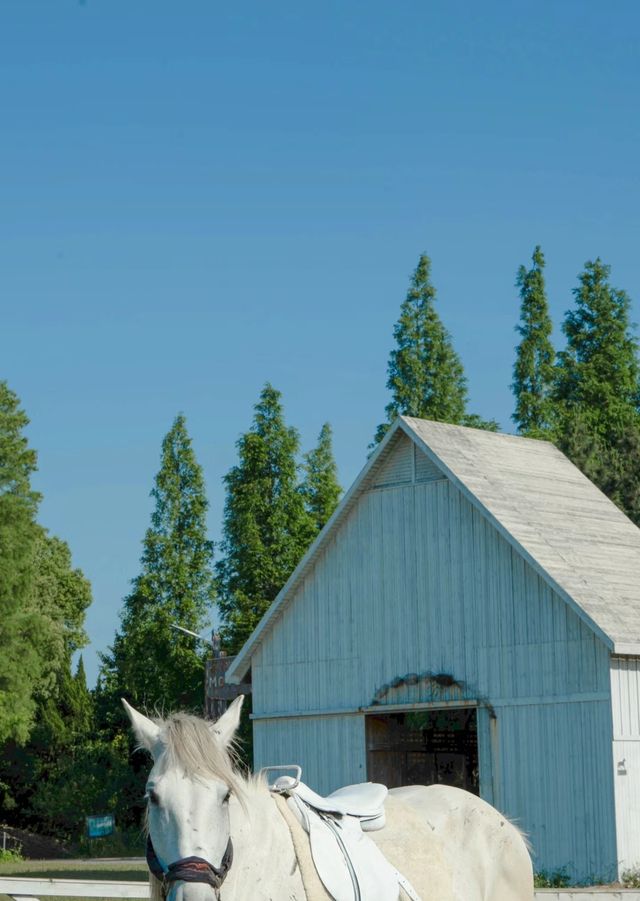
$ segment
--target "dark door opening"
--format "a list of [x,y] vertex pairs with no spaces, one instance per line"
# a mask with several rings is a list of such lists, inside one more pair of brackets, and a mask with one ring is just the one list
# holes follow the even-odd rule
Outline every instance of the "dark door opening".
[[445,708],[387,714],[371,714],[366,716],[367,776],[370,781],[379,782],[391,787],[414,784],[430,785],[438,783],[455,786],[479,795],[479,782],[476,708]]

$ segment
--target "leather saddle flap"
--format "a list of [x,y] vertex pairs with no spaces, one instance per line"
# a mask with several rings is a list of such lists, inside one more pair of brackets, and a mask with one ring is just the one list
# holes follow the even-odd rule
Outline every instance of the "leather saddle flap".
[[384,816],[384,805],[388,792],[387,787],[381,784],[368,782],[343,787],[325,797],[320,796],[303,783],[299,783],[295,789],[297,795],[314,809],[329,813],[352,816],[357,818],[372,819]]

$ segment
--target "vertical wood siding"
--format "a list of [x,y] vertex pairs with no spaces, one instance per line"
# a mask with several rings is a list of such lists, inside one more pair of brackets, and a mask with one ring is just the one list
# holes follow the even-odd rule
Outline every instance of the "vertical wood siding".
[[297,764],[302,766],[304,782],[320,793],[327,794],[344,785],[366,781],[366,764],[364,719],[362,715],[348,716],[329,716],[257,721],[254,725],[254,754],[262,766],[285,764]]
[[[441,478],[372,490],[363,494],[252,659],[257,765],[291,760],[286,741],[295,739],[295,753],[323,790],[343,781],[361,780],[365,735],[357,717],[294,717],[316,711],[357,711],[379,701],[380,706],[466,699],[493,706],[496,714],[496,748],[491,754],[481,733],[480,764],[485,797],[489,769],[498,805],[531,836],[538,870],[566,866],[578,876],[609,873],[616,860],[612,778],[609,652],[587,627],[449,482]],[[444,691],[430,676],[445,673],[454,677],[459,686]],[[401,444],[399,459],[387,461],[388,472],[400,473],[409,456]],[[261,720],[261,716],[286,713],[295,719]],[[398,678],[410,673],[420,678],[398,684]],[[342,736],[332,747],[327,735]],[[413,479],[419,470],[411,459]]]
[[613,766],[616,806],[616,825],[620,873],[627,869],[640,867],[640,659],[631,657],[613,657],[611,663],[611,684],[613,723]]

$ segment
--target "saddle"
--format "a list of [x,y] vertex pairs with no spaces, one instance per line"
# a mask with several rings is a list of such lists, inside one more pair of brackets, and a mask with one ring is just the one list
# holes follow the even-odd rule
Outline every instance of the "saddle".
[[269,790],[279,793],[293,795],[302,800],[310,809],[338,817],[347,816],[358,819],[362,832],[375,831],[384,827],[385,823],[384,803],[388,793],[388,787],[377,783],[364,783],[345,786],[325,797],[319,795],[298,779],[285,775],[277,778]]
[[[346,786],[325,797],[320,796],[301,781],[301,768],[297,766],[269,767],[260,772],[266,776],[270,791],[286,798],[287,805],[308,836],[314,866],[327,891],[335,901],[397,901],[401,887],[412,901],[422,901],[411,885],[393,866],[365,833],[382,829],[385,823],[384,803],[388,793],[387,786],[375,783],[365,783]],[[294,771],[296,776],[280,775],[272,782],[268,781],[271,773],[284,770]]]

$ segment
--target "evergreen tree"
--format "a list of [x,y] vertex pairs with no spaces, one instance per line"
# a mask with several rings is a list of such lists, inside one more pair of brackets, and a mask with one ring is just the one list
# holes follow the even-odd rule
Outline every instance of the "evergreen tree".
[[224,647],[231,653],[237,652],[259,621],[284,584],[307,547],[312,535],[311,525],[297,481],[298,432],[285,424],[280,393],[268,383],[260,394],[251,428],[237,442],[239,461],[225,476],[226,496],[222,542],[220,546],[222,557],[217,564],[218,586],[218,605],[223,623],[222,634]]
[[132,590],[125,600],[121,614],[121,627],[109,652],[103,656],[100,691],[112,698],[122,692],[132,703],[160,709],[183,707],[201,708],[203,701],[203,662],[193,639],[172,629],[174,623],[197,633],[205,627],[214,597],[213,575],[211,566],[213,546],[206,536],[206,514],[208,505],[202,471],[195,457],[184,416],[178,415],[162,444],[161,464],[151,495],[155,502],[151,525],[144,538],[140,575],[134,580]]
[[341,493],[341,488],[338,481],[337,470],[332,447],[332,430],[329,423],[325,423],[322,427],[316,448],[305,455],[304,462],[304,477],[301,490],[313,529],[313,537],[323,528],[337,506]]
[[30,449],[23,433],[29,421],[16,396],[4,381],[0,383],[0,648],[0,743],[10,738],[25,740],[29,732],[35,711],[34,691],[39,682],[46,664],[46,650],[42,639],[48,637],[45,621],[32,602],[33,558],[38,537],[38,528],[35,521],[40,496],[31,488],[31,477],[37,468],[36,452]]
[[400,316],[394,328],[395,347],[390,353],[387,385],[393,397],[386,407],[387,421],[379,426],[375,435],[375,444],[383,438],[390,425],[398,415],[404,415],[495,430],[498,424],[493,421],[486,421],[476,414],[466,414],[467,394],[467,383],[461,361],[454,349],[449,335],[435,309],[436,291],[431,282],[431,262],[427,254],[422,254],[411,280],[410,288],[400,310]]
[[91,585],[81,571],[73,568],[70,550],[66,542],[50,534],[38,525],[32,560],[32,579],[30,591],[30,606],[37,611],[47,628],[39,636],[45,656],[45,662],[37,688],[37,695],[40,700],[52,694],[55,701],[59,675],[67,673],[74,653],[86,644],[87,638],[84,628],[84,622],[86,611],[92,600]]
[[610,267],[597,260],[587,263],[579,278],[580,284],[574,291],[576,308],[567,312],[563,328],[567,341],[566,349],[558,354],[554,392],[556,441],[563,452],[617,504],[632,519],[640,525],[640,389],[637,345],[629,318],[630,300],[626,292],[610,287]]
[[532,258],[532,266],[528,271],[523,265],[519,268],[516,284],[519,289],[521,302],[520,313],[520,323],[516,328],[522,339],[517,348],[512,389],[516,399],[516,407],[512,418],[521,434],[533,437],[543,437],[548,434],[552,424],[553,412],[552,392],[554,377],[554,350],[550,340],[552,328],[545,288],[544,271],[545,260],[540,246],[536,246]]
[[77,736],[89,735],[93,725],[94,715],[92,695],[87,686],[85,669],[82,655],[80,655],[75,674],[72,678],[69,693],[69,707],[73,733]]
[[612,287],[609,281],[610,267],[598,259],[588,262],[579,277],[580,285],[574,290],[575,308],[567,312],[563,326],[567,342],[566,349],[558,354],[554,398],[560,409],[561,431],[565,431],[576,413],[586,421],[590,431],[608,441],[637,418],[640,400],[639,371],[636,342],[629,319],[630,299],[625,292]]

